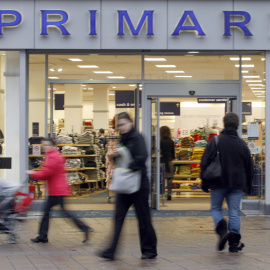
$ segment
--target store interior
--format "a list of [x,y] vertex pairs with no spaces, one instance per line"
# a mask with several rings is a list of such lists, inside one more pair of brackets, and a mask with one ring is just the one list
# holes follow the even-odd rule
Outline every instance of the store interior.
[[[238,80],[241,74],[242,89],[242,102],[251,102],[251,114],[243,116],[242,131],[242,138],[249,142],[246,133],[247,125],[251,123],[258,123],[260,131],[260,137],[256,142],[261,148],[259,153],[254,154],[260,173],[258,192],[249,198],[263,198],[264,141],[265,105],[265,60],[263,52],[253,52],[242,56],[242,69],[239,75],[240,55],[227,55],[195,51],[193,52],[183,52],[178,55],[145,55],[111,54],[105,55],[97,54],[48,54],[48,70],[46,69],[46,54],[29,54],[29,137],[44,136],[52,131],[54,135],[59,137],[58,144],[59,149],[70,161],[69,173],[76,175],[72,184],[73,195],[70,199],[70,203],[79,204],[89,203],[92,209],[106,207],[114,200],[114,195],[110,193],[106,187],[106,168],[105,159],[106,149],[102,148],[98,140],[98,130],[103,127],[108,141],[118,135],[115,129],[115,115],[122,111],[127,111],[134,119],[135,115],[134,103],[121,106],[121,97],[130,93],[134,100],[135,89],[143,90],[143,85],[137,81],[146,80],[186,80],[207,81],[214,80]],[[167,98],[162,98],[159,102],[180,102],[180,115],[160,115],[160,126],[169,126],[174,141],[177,154],[181,149],[181,138],[189,137],[197,130],[201,131],[208,127],[214,128],[218,133],[222,128],[222,118],[225,113],[225,103],[198,103],[196,98]],[[161,197],[160,206],[173,209],[191,209],[202,208],[209,209],[209,195],[202,193],[198,185],[198,189],[191,189],[192,185],[200,183],[199,177],[188,177],[184,179],[176,173],[174,181],[178,190],[173,192],[171,201],[166,201],[166,189],[165,195]],[[4,111],[5,99],[5,82],[3,74],[5,69],[5,52],[1,53],[0,128],[5,136],[5,115]],[[36,199],[44,199],[46,195],[46,187],[44,183],[35,183]],[[29,167],[33,168],[33,159],[39,160],[34,166],[38,169],[43,156],[34,156],[29,151]],[[88,137],[87,143],[78,143],[78,138],[86,132]],[[142,109],[139,108],[139,130],[142,131]],[[192,191],[182,191],[181,184],[186,185]],[[46,76],[55,82],[47,84]],[[65,141],[65,136],[70,137],[72,141]],[[175,163],[175,170],[179,172],[179,166]],[[69,80],[88,82],[75,83]],[[75,153],[76,157],[69,157]],[[1,155],[5,155],[4,149]],[[142,70],[142,60],[144,65]],[[188,181],[183,183],[178,181]]]

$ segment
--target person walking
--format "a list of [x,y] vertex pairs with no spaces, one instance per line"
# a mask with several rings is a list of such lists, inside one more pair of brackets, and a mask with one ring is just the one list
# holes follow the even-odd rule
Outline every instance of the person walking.
[[[209,192],[209,187],[211,190],[211,211],[215,226],[219,239],[217,248],[219,251],[223,250],[227,241],[229,244],[229,252],[237,252],[245,246],[240,243],[241,236],[240,231],[241,224],[240,217],[240,204],[243,192],[250,193],[253,175],[253,161],[249,149],[244,141],[238,136],[237,131],[239,124],[239,117],[234,113],[227,113],[223,119],[224,124],[224,128],[219,137],[216,145],[215,138],[212,138],[206,148],[201,161],[201,170],[202,188],[204,192]],[[217,154],[217,149],[219,153],[221,168],[221,178],[214,182],[210,182],[203,177],[206,169],[215,158]],[[222,214],[222,204],[225,198],[227,203],[229,220],[228,225]]]
[[175,155],[174,142],[171,138],[171,132],[169,127],[167,126],[162,126],[160,129],[160,135],[161,139],[160,144],[161,156],[160,161],[165,167],[165,179],[167,179],[167,188],[168,192],[167,195],[167,200],[171,200],[172,178],[173,180],[174,172],[174,168],[172,162],[175,158]]
[[51,208],[56,205],[60,205],[62,209],[66,216],[72,219],[73,221],[82,232],[84,232],[84,238],[83,243],[87,242],[89,237],[89,233],[91,228],[75,217],[69,212],[64,208],[64,197],[70,194],[69,186],[67,182],[67,176],[65,166],[65,158],[61,156],[59,152],[55,148],[55,141],[51,138],[45,138],[42,142],[42,149],[45,154],[45,158],[43,162],[41,171],[33,171],[29,170],[25,173],[29,174],[32,179],[37,180],[47,180],[48,184],[48,197],[45,206],[42,220],[40,226],[39,231],[39,235],[35,238],[31,239],[32,242],[37,243],[48,243],[48,239],[49,221]]
[[[148,201],[149,193],[149,185],[145,163],[147,158],[147,154],[145,142],[141,134],[140,134],[134,129],[132,120],[126,112],[118,113],[118,128],[121,134],[120,144],[124,145],[130,151],[133,161],[129,164],[129,169],[136,171],[141,170],[141,186],[138,192],[130,194],[122,194],[118,193],[116,199],[116,206],[114,222],[114,231],[111,243],[107,249],[99,254],[99,256],[106,259],[113,260],[115,255],[116,250],[122,227],[127,213],[131,205],[134,205],[139,224],[140,240],[141,253],[142,253],[141,259],[154,259],[157,255],[157,240],[155,231],[152,225]],[[112,155],[117,159],[119,154],[116,147]]]

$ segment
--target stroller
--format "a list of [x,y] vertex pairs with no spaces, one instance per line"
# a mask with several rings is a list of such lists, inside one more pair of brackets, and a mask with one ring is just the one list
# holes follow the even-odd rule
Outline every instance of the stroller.
[[4,179],[0,178],[0,233],[5,233],[9,235],[9,243],[14,244],[17,242],[17,237],[15,231],[16,224],[19,219],[19,217],[29,211],[29,207],[34,199],[34,193],[26,193],[19,191],[24,185],[19,186],[15,185]]

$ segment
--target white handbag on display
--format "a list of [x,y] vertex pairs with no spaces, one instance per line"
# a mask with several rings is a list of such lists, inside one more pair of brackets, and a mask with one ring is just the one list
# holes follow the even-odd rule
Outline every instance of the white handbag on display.
[[128,168],[129,165],[132,160],[132,158],[129,150],[125,147],[121,147],[117,149],[119,154],[116,159],[115,162],[115,168],[112,175],[112,182],[109,190],[119,193],[127,194],[131,194],[136,192],[140,189],[141,183],[141,171],[134,171]]

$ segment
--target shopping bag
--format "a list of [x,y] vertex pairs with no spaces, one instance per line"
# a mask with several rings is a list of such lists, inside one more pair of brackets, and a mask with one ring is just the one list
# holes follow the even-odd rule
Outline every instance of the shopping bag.
[[141,171],[133,171],[130,169],[119,167],[120,168],[115,168],[112,175],[112,182],[109,190],[119,193],[127,194],[131,194],[136,192],[140,189],[141,181]]
[[218,138],[219,137],[215,136],[215,140],[217,149],[217,153],[215,158],[209,165],[206,169],[204,173],[203,178],[209,182],[214,182],[220,180],[221,176],[221,167],[219,154],[218,147]]

